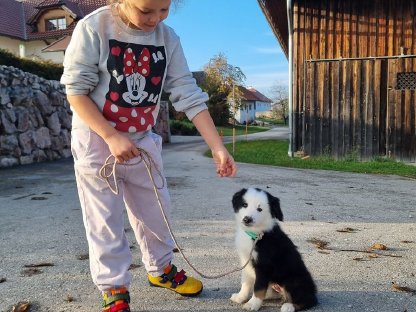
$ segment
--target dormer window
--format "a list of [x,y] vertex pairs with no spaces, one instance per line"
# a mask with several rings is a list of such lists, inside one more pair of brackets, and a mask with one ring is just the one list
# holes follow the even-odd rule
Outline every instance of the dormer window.
[[66,20],[65,17],[60,17],[58,18],[48,19],[44,22],[46,23],[45,27],[46,31],[63,30],[67,28]]

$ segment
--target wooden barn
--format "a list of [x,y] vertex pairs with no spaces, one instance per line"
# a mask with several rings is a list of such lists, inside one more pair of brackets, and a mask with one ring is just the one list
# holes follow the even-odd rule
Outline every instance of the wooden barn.
[[310,155],[329,154],[337,158],[356,156],[363,161],[378,156],[385,156],[407,162],[416,162],[416,152],[416,0],[257,0],[289,61],[289,111],[290,140],[289,155],[301,150]]

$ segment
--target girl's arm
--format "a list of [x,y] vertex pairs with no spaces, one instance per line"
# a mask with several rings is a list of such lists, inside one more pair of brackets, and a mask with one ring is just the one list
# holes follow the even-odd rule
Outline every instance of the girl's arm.
[[218,134],[212,119],[208,111],[209,110],[203,110],[194,117],[192,121],[205,141],[211,149],[214,161],[216,165],[217,174],[221,177],[235,176],[237,171],[236,165],[233,158],[225,147],[219,135]]
[[96,104],[92,101],[90,97],[86,95],[70,95],[67,97],[71,106],[83,121],[106,142],[109,147],[111,153],[119,162],[123,162],[140,155],[140,153],[132,141],[127,137],[123,135],[111,126],[99,110]]

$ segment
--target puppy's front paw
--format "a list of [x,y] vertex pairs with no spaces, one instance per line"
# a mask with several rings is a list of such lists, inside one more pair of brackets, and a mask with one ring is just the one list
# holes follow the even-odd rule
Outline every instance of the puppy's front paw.
[[230,300],[236,303],[239,303],[240,304],[246,301],[248,299],[240,295],[240,293],[234,293],[230,298]]
[[246,304],[245,303],[243,307],[245,310],[252,311],[258,311],[260,308],[262,304],[262,300],[255,297],[252,297]]
[[292,303],[284,303],[281,308],[281,312],[295,312],[295,309]]

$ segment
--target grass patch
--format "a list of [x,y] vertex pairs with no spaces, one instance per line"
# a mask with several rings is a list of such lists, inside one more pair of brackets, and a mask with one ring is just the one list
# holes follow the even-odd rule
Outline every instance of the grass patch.
[[287,124],[285,124],[283,119],[278,119],[263,117],[256,117],[256,121],[261,122],[269,123],[270,125],[274,125],[287,126]]
[[[287,153],[289,141],[285,140],[259,140],[257,141],[240,141],[236,142],[234,159],[238,162],[268,165],[295,168],[307,169],[330,170],[349,172],[372,174],[395,175],[412,178],[416,178],[416,166],[408,165],[378,156],[371,161],[360,162],[351,157],[344,160],[334,160],[328,156],[310,157],[306,159],[294,158],[289,157]],[[226,144],[227,149],[232,153],[232,144]],[[210,156],[210,150],[205,154]]]
[[[270,127],[250,126],[248,126],[247,130],[247,134],[257,133],[258,132],[262,132],[270,130]],[[223,132],[223,136],[232,136],[233,132],[233,126],[226,126],[228,127],[222,126],[224,127],[217,127],[218,134],[219,133]],[[236,135],[245,135],[246,133],[246,126],[244,125],[238,125],[234,126],[236,133]]]

